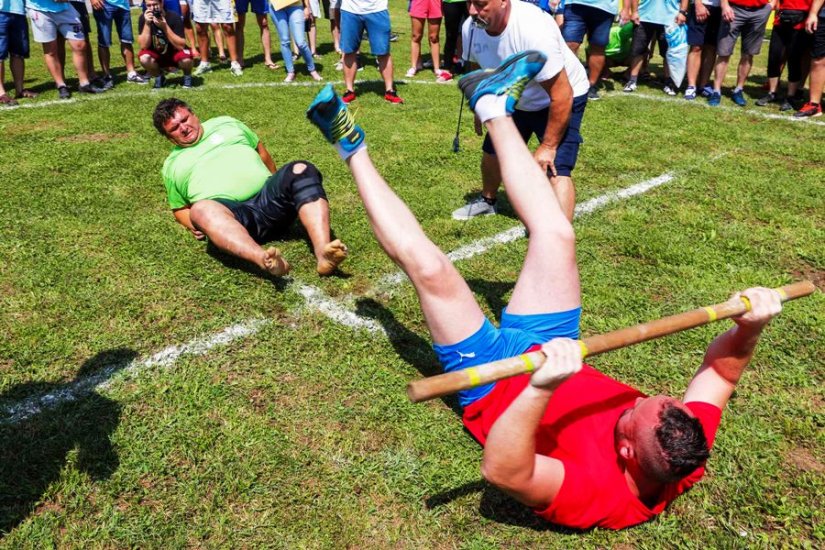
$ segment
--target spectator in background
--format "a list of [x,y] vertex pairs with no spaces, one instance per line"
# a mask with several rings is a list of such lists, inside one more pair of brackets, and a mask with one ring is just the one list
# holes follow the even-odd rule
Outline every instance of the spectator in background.
[[209,61],[209,37],[208,32],[210,24],[219,25],[221,29],[229,51],[230,61],[230,71],[235,76],[243,76],[243,70],[239,61],[234,23],[236,16],[233,0],[192,0],[191,7],[198,37],[198,45],[201,60],[194,73],[197,77],[212,70]]
[[[23,87],[24,77],[25,59],[29,57],[29,39],[24,0],[0,0],[0,105],[9,106],[14,106],[19,103],[15,99],[25,98],[34,98],[38,95]],[[15,89],[15,98],[9,96],[4,86],[5,76],[5,62],[6,58],[10,58],[10,67]]]
[[753,57],[759,54],[764,36],[767,21],[776,0],[721,0],[722,20],[717,48],[717,58],[715,67],[714,90],[708,100],[708,105],[717,106],[721,103],[721,90],[731,57],[737,40],[741,33],[742,43],[736,85],[730,97],[736,105],[745,106],[747,102],[744,96],[743,88],[752,67]]
[[444,68],[454,74],[462,73],[463,65],[461,62],[461,26],[468,15],[466,0],[442,0],[442,10],[444,17],[445,40],[443,54]]
[[818,117],[822,115],[821,99],[825,82],[825,0],[813,0],[805,25],[806,32],[813,35],[813,42],[811,52],[812,63],[811,61],[809,101],[794,115],[795,118]]
[[110,47],[112,42],[112,25],[116,25],[119,39],[121,52],[127,71],[127,82],[142,84],[147,82],[145,78],[135,71],[133,43],[134,39],[132,29],[129,0],[90,0],[97,26],[98,40],[98,57],[103,75],[104,87],[108,89],[114,87],[114,77],[111,71]]
[[346,89],[342,99],[346,104],[355,100],[354,83],[357,70],[357,57],[364,31],[367,31],[371,52],[378,58],[378,67],[384,83],[385,91],[384,100],[394,104],[402,104],[403,100],[398,95],[393,83],[393,65],[390,53],[390,19],[388,9],[388,0],[341,0],[341,47],[344,53],[344,78]]
[[65,82],[64,65],[59,56],[59,42],[68,41],[72,53],[73,64],[78,75],[80,92],[94,94],[106,91],[90,82],[86,56],[86,42],[80,18],[77,12],[69,3],[52,0],[28,0],[27,13],[31,20],[33,37],[35,41],[42,44],[46,66],[57,87],[60,99],[71,99],[71,93]]
[[[87,6],[85,0],[77,1],[73,0],[68,1],[76,10],[80,19],[85,40],[84,54],[85,54],[87,72],[91,81],[97,86],[104,89],[110,89],[112,86],[107,87],[102,78],[100,78],[95,69],[90,37],[91,31],[91,26]],[[58,45],[59,56],[62,64],[65,66],[65,44],[59,40]]]
[[801,104],[801,82],[803,78],[803,57],[807,54],[810,47],[810,36],[805,30],[805,22],[813,0],[780,0],[775,17],[769,47],[767,74],[768,78],[768,93],[755,102],[757,106],[765,106],[778,100],[778,88],[783,64],[787,66],[788,76],[787,93],[780,106],[779,111],[789,111],[794,109],[793,103]]
[[689,5],[687,22],[688,28],[687,37],[689,48],[686,73],[687,79],[687,85],[684,96],[688,100],[695,100],[698,91],[704,97],[710,97],[713,91],[709,81],[716,57],[716,50],[721,22],[721,13],[720,0],[696,0]]
[[305,7],[305,31],[307,35],[308,43],[312,56],[316,59],[320,57],[317,53],[317,28],[316,21],[321,17],[320,4],[318,0],[308,0],[308,1]]
[[246,15],[250,10],[254,13],[260,32],[263,50],[265,66],[270,69],[277,69],[278,65],[273,62],[271,55],[271,41],[267,15],[268,13],[268,4],[267,0],[235,0],[235,4],[237,13],[236,38],[238,57],[240,65],[243,67],[244,63],[244,49],[245,43],[244,34]]
[[183,72],[183,88],[192,88],[192,78],[193,56],[185,41],[184,23],[180,16],[173,11],[163,9],[159,0],[145,0],[146,11],[140,16],[138,23],[138,43],[140,48],[139,57],[140,62],[149,75],[155,79],[154,88],[162,88],[165,83],[164,71],[171,69],[178,68]]
[[441,0],[410,0],[409,11],[411,22],[411,65],[406,74],[407,79],[414,77],[418,71],[423,70],[421,59],[421,44],[426,23],[434,74],[438,83],[445,83],[452,80],[452,75],[447,71],[441,71],[440,58],[439,38],[442,14]]
[[609,41],[612,24],[615,17],[619,11],[619,0],[566,0],[563,10],[563,25],[561,29],[563,37],[570,48],[576,55],[586,35],[589,46],[587,57],[587,63],[590,88],[588,94],[588,100],[596,100],[600,99],[597,89],[598,83],[605,65],[605,48]]
[[[681,25],[685,24],[687,17],[687,0],[630,0],[623,9],[622,20],[632,20],[635,26],[631,50],[632,57],[630,75],[623,91],[628,93],[636,90],[638,77],[649,51],[649,46],[654,39],[658,43],[667,75],[667,63],[665,57],[667,50],[667,43],[664,35],[666,27],[674,23]],[[668,77],[663,90],[667,95],[676,95],[676,87]]]
[[[180,12],[179,14],[184,24],[184,31],[187,44],[192,50],[193,55],[197,58],[199,58],[199,53],[197,50],[197,44],[194,31],[189,0],[179,0],[178,5]],[[166,1],[164,2],[164,8],[168,11],[176,11],[168,9]],[[173,4],[175,0],[170,0]]]
[[321,81],[322,78],[316,69],[313,57],[305,38],[305,11],[306,7],[301,0],[274,0],[270,6],[270,14],[276,26],[280,42],[282,56],[287,73],[284,82],[293,82],[296,77],[294,65],[290,47],[290,37],[294,41],[305,61],[307,70],[315,81]]

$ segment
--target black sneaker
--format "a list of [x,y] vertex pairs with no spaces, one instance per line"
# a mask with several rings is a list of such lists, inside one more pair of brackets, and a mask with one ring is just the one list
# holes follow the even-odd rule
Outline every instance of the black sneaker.
[[756,101],[756,106],[765,106],[772,102],[776,101],[776,94],[772,92],[767,93],[767,94]]
[[188,89],[193,87],[193,79],[191,75],[185,75],[184,74],[183,79],[182,87]]
[[93,81],[92,85],[105,90],[109,90],[113,88],[115,83],[113,75],[109,74],[103,77],[101,81],[102,82],[102,86]]
[[596,86],[591,86],[589,89],[587,96],[588,101],[593,101],[601,99],[601,97],[598,92]]
[[783,112],[787,111],[796,110],[792,104],[791,101],[792,98],[785,97],[780,105],[779,110],[779,111]]
[[64,100],[69,99],[73,96],[72,95],[71,92],[67,86],[63,85],[58,88],[58,90],[59,98]]
[[106,90],[103,88],[98,87],[91,83],[79,86],[78,90],[82,93],[93,94],[97,94],[104,93]]
[[154,78],[153,89],[160,89],[164,87],[166,81],[165,76],[161,74],[162,75],[159,75]]
[[399,36],[397,32],[390,32],[389,39],[390,42],[395,42],[398,40]]

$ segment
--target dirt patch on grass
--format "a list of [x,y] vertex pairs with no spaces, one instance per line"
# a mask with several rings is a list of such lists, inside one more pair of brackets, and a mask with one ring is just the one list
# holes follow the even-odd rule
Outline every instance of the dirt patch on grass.
[[825,270],[816,267],[804,262],[802,262],[799,267],[791,272],[795,279],[804,279],[809,280],[821,291],[825,291]]
[[62,136],[57,138],[58,142],[75,143],[102,142],[125,139],[133,137],[133,134],[129,133],[116,133],[112,134],[106,133],[93,133],[91,134],[79,134],[68,136]]
[[796,447],[788,452],[785,456],[786,461],[793,465],[798,469],[805,472],[814,472],[820,474],[825,473],[825,466],[815,458],[809,450],[801,447]]

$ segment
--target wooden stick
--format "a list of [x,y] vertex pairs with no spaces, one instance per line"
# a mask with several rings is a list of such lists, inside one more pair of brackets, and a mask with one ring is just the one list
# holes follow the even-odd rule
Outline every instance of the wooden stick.
[[[750,302],[743,296],[740,302],[729,301],[714,305],[704,307],[580,340],[583,357],[596,355],[720,320],[738,316],[750,310]],[[546,358],[545,354],[539,350],[473,367],[414,381],[408,384],[407,393],[411,402],[419,402],[447,395],[521,374],[531,372],[542,366]],[[812,294],[816,287],[809,281],[801,281],[777,289],[783,302]]]

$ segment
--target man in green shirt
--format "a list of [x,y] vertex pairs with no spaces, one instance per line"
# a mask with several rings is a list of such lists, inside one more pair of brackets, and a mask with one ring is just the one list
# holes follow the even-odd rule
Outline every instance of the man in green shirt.
[[289,228],[297,217],[306,229],[317,259],[317,270],[320,275],[331,275],[347,255],[347,247],[339,240],[330,241],[329,208],[322,182],[323,177],[315,166],[305,161],[291,162],[277,170],[274,161],[258,136],[240,121],[226,116],[214,118],[202,123],[186,103],[175,98],[161,100],[155,109],[153,119],[156,129],[175,145],[163,165],[162,173],[170,206],[177,221],[200,240],[206,237],[221,250],[251,262],[273,275],[282,276],[291,268],[276,247],[264,249],[261,244],[273,239]]

